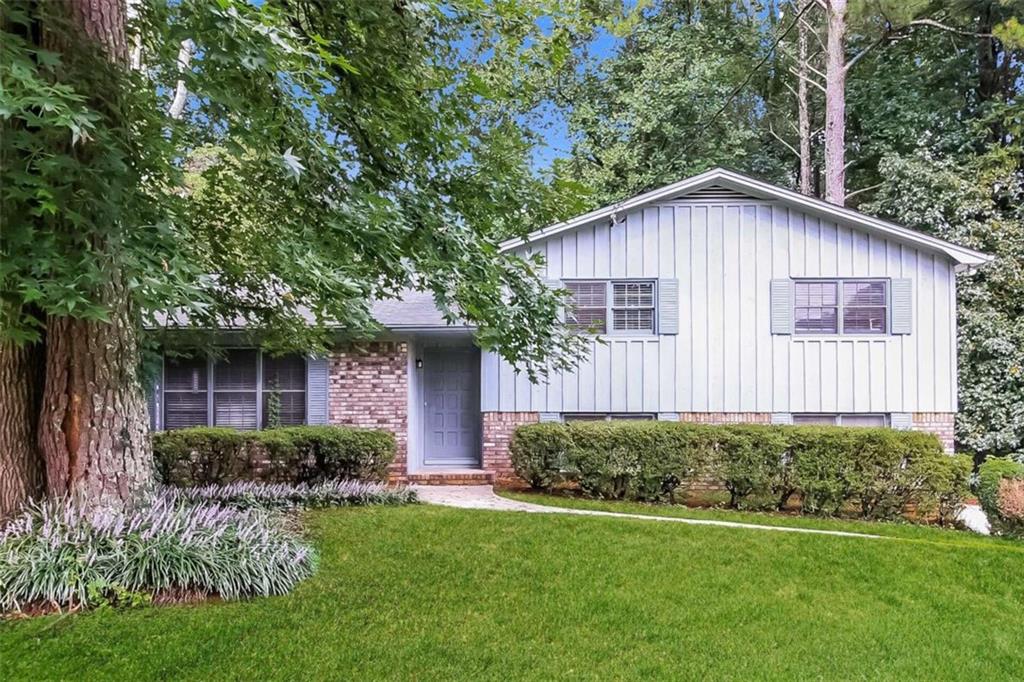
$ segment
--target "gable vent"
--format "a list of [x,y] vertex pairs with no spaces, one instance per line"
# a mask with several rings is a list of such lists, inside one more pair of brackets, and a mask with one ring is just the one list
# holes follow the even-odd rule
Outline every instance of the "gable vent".
[[689,201],[693,200],[714,201],[718,202],[725,201],[749,201],[756,200],[756,198],[731,189],[720,186],[710,186],[676,197],[676,200],[684,200]]

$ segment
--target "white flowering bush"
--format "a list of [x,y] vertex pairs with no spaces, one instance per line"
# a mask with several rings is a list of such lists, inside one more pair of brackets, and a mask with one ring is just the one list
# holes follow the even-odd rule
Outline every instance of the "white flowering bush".
[[286,509],[299,508],[319,508],[337,506],[396,505],[416,502],[415,492],[410,488],[389,486],[382,483],[353,480],[333,480],[314,484],[263,483],[248,481],[242,481],[229,484],[167,489],[168,493],[183,503],[200,503],[215,502],[238,508]]
[[280,510],[313,507],[408,503],[416,500],[412,490],[355,481],[332,481],[314,485],[261,484],[250,482],[182,489],[164,488],[132,511],[86,509],[66,501],[52,501],[27,507],[0,529],[0,612],[43,608],[80,608],[108,604],[135,604],[160,595],[217,596],[226,599],[284,594],[315,571],[317,559],[314,549],[306,543]]
[[0,610],[17,610],[29,605],[62,608],[94,605],[112,593],[152,595],[170,591],[218,595],[225,599],[285,593],[314,572],[316,552],[283,524],[281,517],[258,509],[241,510],[217,504],[180,505],[173,495],[159,495],[133,511],[86,510],[66,502],[50,502],[28,507],[0,530]]

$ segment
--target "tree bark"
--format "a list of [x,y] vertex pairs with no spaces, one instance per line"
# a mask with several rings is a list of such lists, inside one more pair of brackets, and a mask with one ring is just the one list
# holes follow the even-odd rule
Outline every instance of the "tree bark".
[[0,520],[9,517],[25,503],[41,496],[44,490],[44,472],[43,461],[37,448],[35,434],[39,403],[41,378],[40,373],[40,347],[35,344],[16,344],[11,341],[2,341],[0,345]]
[[[94,298],[108,310],[108,320],[102,321],[52,315],[48,318],[44,387],[38,434],[39,449],[45,462],[48,495],[56,497],[67,496],[86,506],[129,506],[153,486],[148,410],[139,379],[138,321],[125,276],[111,255],[117,236],[95,235],[92,249],[97,258],[106,258],[108,279],[97,287]],[[64,0],[62,9],[70,23],[71,35],[54,32],[72,42],[95,46],[116,69],[127,69],[129,52],[125,29],[125,6],[123,0]],[[112,124],[117,124],[118,108],[107,103],[116,93],[90,93],[98,109],[105,111]],[[73,60],[79,51],[70,49],[64,58]]]
[[118,274],[106,288],[106,303],[110,309],[110,320],[105,322],[54,316],[49,318],[45,384],[38,442],[46,465],[47,493],[55,497],[69,497],[86,506],[129,506],[151,489],[153,483],[148,411],[139,376],[140,361],[135,317],[128,302],[126,287]]
[[828,34],[826,48],[825,143],[825,200],[841,206],[845,203],[845,81],[846,77],[845,44],[847,0],[828,0],[827,7]]
[[803,194],[813,196],[812,177],[811,127],[810,116],[809,94],[807,81],[809,77],[808,62],[808,42],[807,27],[803,18],[798,18],[798,76],[797,89],[799,153],[799,191]]

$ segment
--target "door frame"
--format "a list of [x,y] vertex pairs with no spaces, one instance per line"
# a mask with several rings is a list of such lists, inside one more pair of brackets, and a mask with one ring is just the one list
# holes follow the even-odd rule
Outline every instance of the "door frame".
[[[482,468],[482,414],[480,410],[481,388],[481,351],[473,342],[472,336],[464,330],[446,330],[440,333],[418,334],[409,340],[408,374],[409,378],[408,405],[407,473],[476,470]],[[475,458],[473,462],[462,465],[454,464],[425,464],[427,449],[425,407],[425,380],[424,353],[428,350],[456,349],[471,351],[471,367],[474,375],[476,436]]]

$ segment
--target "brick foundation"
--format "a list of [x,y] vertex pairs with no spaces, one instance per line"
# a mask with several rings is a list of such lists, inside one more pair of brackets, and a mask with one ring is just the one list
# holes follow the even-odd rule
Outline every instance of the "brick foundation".
[[679,421],[683,422],[713,424],[771,424],[771,413],[760,412],[723,413],[701,412],[685,412],[679,414]]
[[380,429],[392,432],[396,440],[396,456],[389,468],[389,481],[405,481],[407,473],[408,420],[407,415],[408,398],[407,347],[406,342],[371,342],[338,348],[329,356],[329,373],[328,420],[330,424]]
[[522,484],[513,471],[509,453],[509,444],[514,431],[520,425],[539,422],[539,412],[483,412],[482,417],[482,468],[493,475],[497,481]]
[[945,451],[951,454],[955,451],[954,413],[912,413],[912,430],[931,433],[938,437]]

